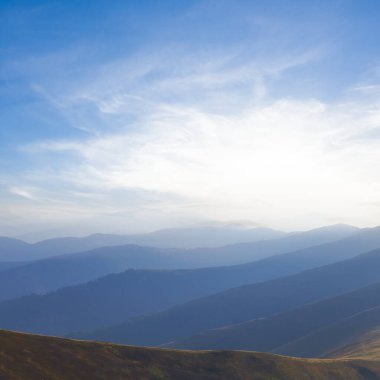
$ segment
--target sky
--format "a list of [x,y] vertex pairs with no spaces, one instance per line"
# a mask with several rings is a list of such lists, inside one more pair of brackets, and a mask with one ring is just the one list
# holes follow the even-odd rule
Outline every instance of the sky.
[[363,227],[380,225],[380,12],[380,3],[372,0],[233,0],[23,1],[1,0],[0,10],[0,235],[16,236],[82,234],[97,232],[141,232],[170,227],[217,225],[266,226],[288,231],[313,228],[328,224],[345,223]]

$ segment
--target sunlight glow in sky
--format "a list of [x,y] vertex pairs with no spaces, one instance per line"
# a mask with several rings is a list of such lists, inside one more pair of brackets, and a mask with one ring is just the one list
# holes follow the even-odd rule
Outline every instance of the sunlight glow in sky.
[[147,231],[167,227],[236,222],[249,226],[262,225],[286,230],[311,228],[338,222],[370,227],[380,224],[380,57],[379,31],[380,3],[371,0],[299,1],[261,0],[147,1],[1,1],[0,116],[0,234],[11,235],[47,231],[53,235],[110,232]]

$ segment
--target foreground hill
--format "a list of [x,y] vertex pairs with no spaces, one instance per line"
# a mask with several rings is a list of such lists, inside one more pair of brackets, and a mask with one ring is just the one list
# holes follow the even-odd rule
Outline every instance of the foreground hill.
[[[352,259],[309,270],[295,275],[255,284],[235,288],[210,296],[194,300],[161,312],[132,320],[120,325],[78,336],[92,339],[139,345],[160,345],[180,340],[207,330],[260,318],[267,317],[299,307],[309,303],[333,297],[380,281],[380,249],[376,251],[358,256]],[[204,346],[193,346],[199,348]]]
[[82,379],[103,380],[156,380],[160,379],[171,380],[287,380],[331,380],[355,380],[378,379],[380,375],[380,365],[379,361],[361,360],[314,360],[285,357],[262,353],[246,352],[211,351],[196,352],[141,348],[72,340],[0,331],[0,378],[10,380],[26,379],[31,380],[49,379],[62,380]]
[[336,357],[349,358],[358,358],[363,359],[378,360],[380,357],[380,324],[378,324],[377,327],[370,329],[367,328],[353,338],[349,335],[351,338],[347,344],[343,345],[328,353],[328,357],[332,358]]

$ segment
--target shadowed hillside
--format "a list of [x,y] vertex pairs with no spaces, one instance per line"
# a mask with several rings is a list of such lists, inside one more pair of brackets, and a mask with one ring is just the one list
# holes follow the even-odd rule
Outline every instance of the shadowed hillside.
[[[239,287],[206,297],[197,299],[161,312],[132,320],[120,325],[100,330],[87,334],[74,336],[127,344],[155,346],[177,341],[202,332],[220,327],[244,322],[258,318],[268,317],[314,302],[349,292],[374,283],[380,282],[380,249],[351,259],[310,270],[294,275],[256,284]],[[181,346],[181,348],[215,348],[208,346]],[[0,312],[6,312],[5,303],[0,305]],[[229,346],[228,348],[243,348],[239,347]]]
[[98,380],[160,380],[296,380],[354,380],[377,379],[380,375],[380,363],[375,361],[349,360],[311,360],[277,356],[269,354],[244,352],[212,351],[196,352],[141,348],[55,338],[0,331],[0,379],[13,380],[25,379],[32,380],[50,379],[61,380],[85,379]]
[[[380,305],[357,313],[315,331],[274,351],[281,354],[309,357],[330,357],[343,356],[347,357],[358,356],[365,358],[380,358]],[[338,309],[340,305],[334,305]]]
[[293,356],[312,357],[320,357],[327,356],[329,352],[347,344],[352,340],[373,329],[380,325],[380,284],[378,283],[361,289],[322,301],[309,304],[302,307],[285,312],[266,318],[260,318],[240,324],[225,327],[208,331],[169,345],[172,348],[199,349],[231,349],[264,351]]

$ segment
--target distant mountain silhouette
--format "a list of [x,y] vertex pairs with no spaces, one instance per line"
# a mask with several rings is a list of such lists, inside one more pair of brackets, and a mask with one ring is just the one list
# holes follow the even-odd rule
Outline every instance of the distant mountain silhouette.
[[[146,234],[128,235],[96,234],[83,237],[65,237],[48,239],[33,244],[29,244],[17,239],[5,238],[0,238],[0,260],[5,261],[32,260],[46,258],[69,253],[73,253],[86,251],[102,247],[125,245],[129,244],[167,248],[175,247],[180,248],[186,248],[219,246],[246,241],[250,242],[273,239],[283,237],[286,233],[267,228],[256,228],[252,229],[234,228],[218,228],[206,227],[204,228],[174,229],[162,230]],[[350,231],[349,226],[346,227],[346,234]]]
[[155,248],[127,245],[129,246],[99,248],[88,252],[73,254],[69,254],[48,259],[34,261],[23,265],[15,263],[0,263],[0,300],[8,299],[34,293],[43,294],[63,287],[87,282],[111,273],[123,272],[128,268],[151,268],[156,269],[186,267],[188,264],[183,256],[184,252],[173,250],[162,250]]
[[[202,257],[202,266],[229,265],[245,263],[284,253],[296,251],[344,239],[366,231],[366,229],[361,230],[347,225],[338,224],[324,227],[298,233],[290,234],[282,238],[272,240],[244,243],[240,243],[211,249],[209,248],[198,248],[191,251],[194,257]],[[378,231],[380,232],[380,226]],[[368,229],[370,232],[372,229]]]
[[25,260],[24,253],[28,251],[31,245],[20,240],[7,237],[0,236],[0,261],[15,261],[20,260],[20,256],[22,256],[21,260]]
[[[214,252],[210,247],[232,244],[231,248],[227,247],[219,253],[225,253],[224,261],[218,265],[240,263],[263,257],[278,253],[282,253],[344,238],[356,233],[360,230],[355,227],[344,225],[335,225],[314,230],[288,235],[282,232],[265,228],[257,228],[248,230],[233,228],[203,228],[163,230],[147,234],[133,235],[118,235],[96,234],[81,238],[71,237],[49,239],[33,244],[28,244],[16,239],[0,238],[0,261],[29,261],[57,256],[65,254],[82,252],[102,247],[106,247],[126,245],[138,245],[162,248],[187,248],[202,247],[198,253],[202,254],[210,248],[210,254]],[[238,250],[233,245],[244,241],[249,242],[237,248],[241,253],[235,258],[230,255]],[[211,258],[207,264],[206,260],[202,265],[215,265],[215,259]],[[273,244],[265,244],[267,240],[280,240]],[[282,237],[289,237],[289,240],[280,241]],[[259,243],[256,248],[255,242]]]
[[[305,232],[283,239],[246,244],[238,244],[220,248],[188,250],[152,248],[129,245],[116,247],[105,247],[82,253],[70,254],[32,262],[7,271],[5,269],[18,263],[4,263],[4,269],[0,276],[0,301],[34,293],[43,294],[67,286],[83,283],[111,273],[121,272],[129,268],[169,269],[184,268],[195,268],[210,265],[216,266],[220,262],[233,262],[241,255],[248,258],[247,247],[252,247],[252,252],[259,251],[260,247],[267,250],[277,249],[278,240],[283,241],[285,250],[286,247],[312,244],[318,235],[322,241],[341,235],[342,228],[337,226]],[[323,255],[319,249],[314,252],[305,251],[282,257],[273,258],[273,263],[269,261],[263,261],[255,267],[239,268],[232,268],[228,271],[222,269],[223,273],[229,273],[230,280],[219,279],[212,288],[216,291],[222,290],[228,287],[265,280],[292,273],[312,267],[339,260],[346,254],[339,255],[339,246],[334,246],[333,251]],[[366,244],[362,243],[358,245],[352,244],[354,255],[368,250]],[[371,240],[370,235],[376,230],[365,230],[353,236],[368,235],[367,239]],[[209,290],[206,285],[204,295],[209,294]],[[380,246],[380,232],[378,241],[375,246]],[[258,258],[253,252],[252,259]],[[214,281],[212,276],[209,281]],[[2,267],[0,262],[0,272]]]

